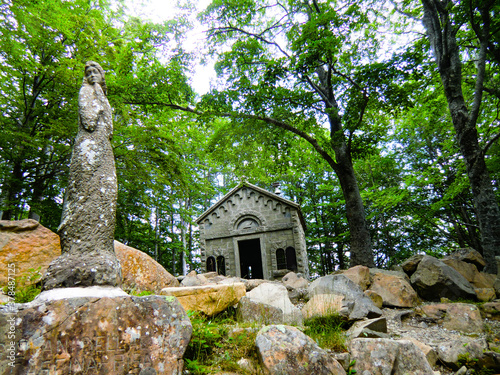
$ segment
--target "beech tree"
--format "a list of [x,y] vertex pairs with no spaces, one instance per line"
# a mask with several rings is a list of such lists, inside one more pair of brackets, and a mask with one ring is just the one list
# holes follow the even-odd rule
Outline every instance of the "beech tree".
[[403,101],[394,85],[395,77],[401,76],[395,64],[377,62],[378,41],[375,36],[377,21],[376,2],[366,2],[361,6],[358,2],[316,1],[292,1],[285,3],[263,0],[241,1],[225,0],[212,3],[201,17],[209,27],[209,43],[219,57],[216,67],[222,84],[216,90],[204,96],[202,102],[195,109],[169,104],[174,107],[202,115],[224,116],[231,119],[231,126],[246,126],[254,132],[265,132],[275,126],[307,141],[336,174],[345,200],[345,209],[351,238],[350,253],[351,266],[358,265],[374,266],[372,244],[353,163],[358,151],[375,146],[377,135],[383,132],[382,127],[365,119],[370,110],[380,110],[381,91],[393,97],[384,97],[384,103]]
[[[469,0],[460,2],[449,0],[422,0],[423,10],[423,21],[438,68],[461,153],[465,163],[466,169],[474,199],[474,206],[481,234],[482,251],[487,264],[486,272],[496,273],[495,255],[500,255],[500,210],[485,159],[490,147],[500,136],[500,132],[489,139],[480,139],[477,128],[478,122],[492,120],[482,114],[482,106],[487,94],[500,99],[498,87],[498,67],[500,63],[500,45],[498,36],[500,31],[500,8],[497,1],[491,0],[481,1]],[[463,87],[468,81],[473,81],[473,90],[469,97],[464,96]],[[469,58],[474,66],[466,66],[465,73],[463,67]],[[498,116],[491,123],[498,125],[499,121]]]

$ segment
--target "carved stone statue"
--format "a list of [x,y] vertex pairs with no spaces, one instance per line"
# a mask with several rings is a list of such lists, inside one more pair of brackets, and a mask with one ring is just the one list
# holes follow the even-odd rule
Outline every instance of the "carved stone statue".
[[85,75],[79,95],[79,127],[72,154],[68,184],[65,195],[61,222],[58,231],[60,236],[62,255],[52,262],[43,280],[43,289],[98,285],[116,286],[121,284],[121,268],[114,251],[114,239],[117,193],[117,182],[113,151],[110,142],[113,130],[111,107],[106,97],[107,90],[103,70],[98,63],[90,61],[85,64]]

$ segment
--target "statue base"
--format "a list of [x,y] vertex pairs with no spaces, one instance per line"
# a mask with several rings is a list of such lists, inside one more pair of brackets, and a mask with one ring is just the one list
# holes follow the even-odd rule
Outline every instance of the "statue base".
[[27,304],[11,304],[0,306],[0,326],[7,333],[0,335],[0,345],[7,349],[0,353],[0,374],[95,374],[118,375],[126,374],[147,375],[159,374],[172,375],[181,375],[183,366],[182,358],[191,337],[192,327],[189,319],[177,299],[173,297],[150,296],[144,297],[124,296],[120,297],[84,297],[68,298],[46,301],[36,300]]
[[48,290],[58,288],[83,287],[92,286],[120,286],[122,279],[120,262],[117,258],[115,253],[109,252],[89,252],[81,254],[64,253],[53,261],[51,263],[42,280],[42,290]]

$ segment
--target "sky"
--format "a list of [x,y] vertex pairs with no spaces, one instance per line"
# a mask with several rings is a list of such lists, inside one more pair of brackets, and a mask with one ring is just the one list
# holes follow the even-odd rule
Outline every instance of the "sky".
[[[177,1],[163,0],[143,0],[138,2],[137,0],[129,0],[128,6],[132,14],[158,23],[175,18]],[[205,66],[198,64],[195,67],[195,71],[193,76],[189,77],[193,88],[197,94],[202,95],[208,92],[210,88],[210,84],[211,80],[215,80],[215,72],[213,68],[213,64],[209,64]],[[202,27],[198,24],[188,36],[186,44],[183,46],[188,52],[195,51],[205,44],[205,35]],[[193,16],[193,20],[197,13],[203,10],[209,5],[212,0],[195,0],[192,2],[196,3],[197,10]]]

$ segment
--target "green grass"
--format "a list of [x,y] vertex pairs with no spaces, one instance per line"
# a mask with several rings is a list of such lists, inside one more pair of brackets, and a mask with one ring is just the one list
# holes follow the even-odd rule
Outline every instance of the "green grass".
[[[40,281],[42,277],[41,271],[41,267],[35,269],[30,269],[24,274],[20,276],[15,278],[14,289],[14,293],[15,293],[13,302],[18,303],[25,303],[30,302],[37,296],[41,293]],[[4,292],[9,295],[11,295],[9,286],[8,285],[4,287]]]
[[230,309],[214,317],[207,317],[199,313],[190,311],[188,312],[193,328],[193,334],[184,357],[186,365],[186,369],[192,374],[196,375],[201,374],[210,374],[225,371],[232,371],[245,374],[245,372],[237,363],[238,359],[245,358],[257,361],[257,350],[255,344],[257,329],[251,326],[244,327],[237,324],[235,317],[234,309]]
[[332,350],[338,352],[347,352],[346,341],[346,333],[345,329],[348,328],[345,318],[341,317],[339,314],[333,313],[331,315],[306,319],[304,323],[305,327],[304,333],[316,341],[320,347]]
[[152,291],[145,290],[140,292],[133,290],[128,294],[139,297],[153,295],[156,294]]

